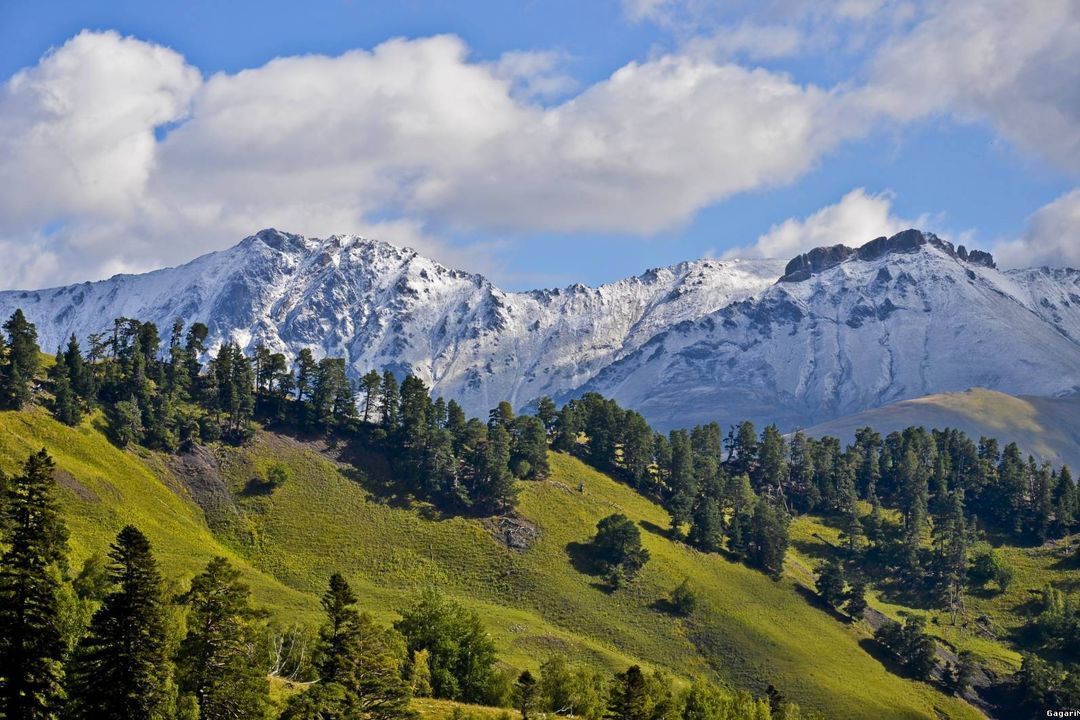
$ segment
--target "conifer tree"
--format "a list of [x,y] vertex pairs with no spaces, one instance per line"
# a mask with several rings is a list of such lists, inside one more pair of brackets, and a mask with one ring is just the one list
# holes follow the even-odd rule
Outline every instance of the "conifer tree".
[[361,388],[364,398],[362,420],[365,424],[374,422],[375,414],[378,409],[380,397],[382,378],[378,371],[373,369],[366,373],[361,379]]
[[62,573],[67,569],[67,532],[54,497],[53,460],[43,448],[28,458],[21,473],[10,481],[3,504],[5,552],[0,557],[0,716],[14,720],[51,720],[57,717],[63,698],[61,662],[66,649],[61,626],[59,597]]
[[249,587],[240,582],[240,573],[223,557],[211,559],[204,572],[192,579],[191,588],[181,599],[188,608],[187,634],[181,643],[177,658],[177,675],[181,691],[194,697],[200,720],[263,720],[268,699],[269,686],[265,671],[259,664],[258,641],[256,623],[261,614],[251,607]]
[[355,718],[359,720],[388,720],[409,717],[410,686],[402,676],[402,662],[405,652],[403,640],[396,632],[378,626],[369,614],[360,612],[355,608],[356,598],[348,584],[340,574],[334,573],[322,601],[327,620],[320,631],[316,662],[319,679],[307,692],[295,695],[283,716],[284,720],[319,720],[323,718]]
[[121,530],[110,552],[109,580],[114,586],[92,618],[88,633],[79,644],[69,671],[70,704],[69,711],[72,718],[90,720],[101,718],[127,718],[131,720],[164,720],[172,715],[175,702],[175,693],[171,675],[172,667],[166,648],[166,617],[161,580],[149,541],[139,530],[129,525]]
[[721,549],[723,538],[723,517],[719,502],[716,498],[703,495],[698,500],[694,508],[692,524],[688,539],[691,544],[704,552],[716,552]]
[[529,720],[530,714],[536,707],[538,690],[537,685],[537,681],[529,670],[524,670],[518,677],[515,683],[514,692],[515,705],[521,715],[522,720]]
[[923,530],[926,523],[928,486],[925,469],[921,466],[914,449],[910,447],[904,452],[899,470],[900,478],[901,510],[904,516],[903,539],[903,555],[906,570],[912,574],[917,573]]
[[550,397],[545,395],[540,398],[538,402],[536,416],[543,424],[548,435],[549,439],[553,439],[558,419],[558,409],[553,401]]
[[647,681],[639,666],[633,665],[623,672],[615,675],[614,682],[611,688],[606,720],[651,720],[648,694]]
[[766,571],[773,579],[779,579],[783,570],[783,563],[788,544],[788,518],[782,509],[776,507],[763,497],[756,504],[752,518],[748,558],[751,563]]
[[85,363],[77,337],[72,334],[63,353],[71,388],[80,399],[85,402],[90,402],[94,400],[96,395],[91,368]]
[[397,379],[391,371],[387,370],[383,372],[382,383],[382,392],[379,406],[381,427],[388,436],[396,432],[398,425],[399,391]]
[[1068,467],[1063,465],[1058,472],[1053,498],[1054,506],[1054,529],[1057,536],[1065,539],[1066,554],[1071,553],[1071,535],[1080,510],[1080,494],[1072,478]]
[[499,424],[488,430],[474,486],[470,494],[473,505],[484,512],[498,513],[512,508],[516,502],[517,493],[513,476],[509,470],[511,437],[508,432]]
[[830,607],[837,608],[842,604],[845,598],[845,581],[843,567],[838,560],[834,558],[824,563],[819,569],[816,583],[819,595]]
[[17,309],[2,327],[7,333],[6,361],[0,367],[0,390],[4,391],[0,401],[8,407],[17,408],[30,400],[29,384],[33,381],[39,366],[39,351],[36,327],[27,320],[21,309]]
[[511,436],[511,455],[510,464],[515,476],[522,478],[537,479],[546,477],[550,472],[547,456],[547,433],[539,418],[522,414],[511,421],[509,429]]
[[52,380],[52,388],[54,397],[52,405],[52,411],[57,420],[70,426],[76,426],[82,418],[82,410],[77,396],[72,388],[69,371],[65,355],[58,350],[55,365],[50,370],[50,376]]

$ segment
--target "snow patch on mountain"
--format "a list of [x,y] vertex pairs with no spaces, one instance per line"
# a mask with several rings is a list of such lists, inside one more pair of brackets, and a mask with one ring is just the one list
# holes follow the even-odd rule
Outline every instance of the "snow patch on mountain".
[[305,346],[320,356],[345,356],[354,376],[373,368],[415,373],[442,396],[458,399],[470,414],[483,414],[502,399],[521,406],[546,393],[563,399],[594,389],[640,410],[660,426],[745,418],[795,427],[908,397],[980,385],[1015,393],[1055,395],[1080,389],[1080,272],[1045,268],[1001,273],[988,255],[956,248],[930,234],[909,231],[853,249],[840,246],[816,250],[789,262],[774,260],[685,262],[594,288],[581,285],[519,293],[504,292],[479,275],[450,269],[407,248],[350,235],[318,239],[265,229],[227,250],[208,254],[180,267],[45,290],[0,292],[0,316],[20,307],[38,327],[42,348],[52,351],[73,333],[81,339],[110,330],[113,318],[122,316],[154,321],[165,333],[176,318],[207,323],[214,345],[231,338],[248,350],[260,343],[293,357]]

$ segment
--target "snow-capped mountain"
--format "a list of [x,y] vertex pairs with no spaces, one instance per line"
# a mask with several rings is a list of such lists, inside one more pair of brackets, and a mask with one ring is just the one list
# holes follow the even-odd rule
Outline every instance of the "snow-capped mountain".
[[786,263],[776,260],[686,262],[595,288],[581,286],[521,293],[504,292],[481,276],[447,268],[408,249],[350,235],[316,239],[266,229],[227,250],[205,255],[183,266],[54,289],[0,292],[0,317],[20,307],[38,327],[42,347],[51,351],[73,333],[81,338],[110,329],[114,316],[155,321],[165,334],[175,318],[207,323],[214,341],[232,338],[249,348],[259,343],[291,355],[308,346],[321,355],[344,355],[355,375],[374,367],[418,374],[441,396],[456,398],[471,414],[481,414],[504,398],[519,406],[547,393],[561,399],[595,389],[645,413],[660,426],[747,418],[789,426],[807,424],[903,398],[979,385],[1014,393],[1053,395],[1080,389],[1080,272],[1069,270],[998,271],[987,254],[956,249],[932,235],[911,231],[858,248],[821,248]]

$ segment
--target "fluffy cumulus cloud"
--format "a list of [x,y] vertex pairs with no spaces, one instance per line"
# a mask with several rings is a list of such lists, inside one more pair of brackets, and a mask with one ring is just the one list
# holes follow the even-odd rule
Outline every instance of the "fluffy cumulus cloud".
[[895,216],[892,211],[892,197],[889,193],[869,194],[861,187],[848,193],[837,203],[823,208],[802,219],[791,218],[773,226],[751,245],[732,249],[724,253],[724,258],[790,258],[816,247],[840,244],[857,247],[879,236],[893,234],[907,228],[922,226],[927,218],[908,220]]
[[16,257],[2,283],[9,286],[143,269],[225,245],[260,227],[275,226],[315,234],[372,229],[389,241],[416,244],[445,259],[454,253],[424,233],[425,224],[484,231],[609,231],[648,234],[683,223],[699,208],[742,190],[790,182],[859,126],[837,110],[843,99],[824,89],[796,84],[786,76],[679,53],[628,64],[606,79],[565,100],[546,105],[541,100],[568,92],[556,55],[516,53],[494,63],[473,62],[463,41],[453,36],[390,40],[369,51],[279,58],[254,69],[204,78],[173,50],[112,33],[82,33],[5,83],[0,102],[0,177],[13,191],[0,198],[0,237],[36,237],[55,254],[71,257],[69,276],[48,277],[47,263]]
[[1003,267],[1065,266],[1080,269],[1080,187],[1058,198],[1031,215],[1028,219],[1024,233],[1018,238],[1001,241],[994,246],[993,251],[998,264]]
[[[1001,0],[939,3],[926,8],[901,0],[846,0],[823,7],[805,0],[770,0],[741,20],[722,13],[700,31],[687,30],[719,5],[708,0],[632,0],[627,17],[680,27],[681,40],[671,49],[625,65],[594,85],[579,89],[563,72],[567,58],[548,52],[512,52],[493,62],[478,62],[457,36],[389,40],[369,50],[278,58],[256,68],[205,77],[174,50],[114,33],[83,32],[0,85],[0,253],[0,286],[36,286],[179,262],[269,225],[316,235],[359,230],[420,248],[449,263],[481,256],[487,248],[462,251],[432,235],[429,228],[468,234],[609,232],[647,235],[679,227],[701,209],[734,194],[793,182],[843,141],[861,136],[883,120],[904,123],[939,114],[989,123],[1005,137],[1071,172],[1080,171],[1080,5],[1070,0],[1048,0],[1021,6]],[[809,218],[781,223],[744,251],[787,256],[827,236],[829,242],[856,242],[898,226],[885,196],[857,191]],[[730,60],[804,53],[832,27],[873,28],[889,39],[867,44],[870,64],[833,89],[800,83],[787,74]],[[1059,221],[1035,223],[1021,247],[1057,247],[1049,236],[1076,214],[1058,210]]]
[[1061,168],[1073,172],[1080,172],[1080,84],[1077,80],[1080,63],[1080,4],[1074,0],[1043,0],[1018,3],[1011,0],[951,1],[935,4],[910,31],[894,36],[874,59],[869,82],[862,93],[870,105],[896,119],[908,121],[934,114],[950,114],[963,120],[987,122],[1021,148],[1033,150]]
[[179,55],[167,49],[110,34],[83,33],[44,57],[36,67],[17,73],[0,88],[0,184],[6,189],[0,195],[0,212],[6,225],[32,225],[68,215],[93,214],[116,216],[130,212],[134,201],[142,194],[151,172],[155,151],[154,127],[182,117],[201,77]]

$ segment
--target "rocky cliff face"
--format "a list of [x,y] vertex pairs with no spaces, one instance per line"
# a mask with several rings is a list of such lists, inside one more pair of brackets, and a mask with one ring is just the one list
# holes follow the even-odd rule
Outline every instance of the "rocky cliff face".
[[661,426],[746,418],[793,427],[907,397],[980,385],[1015,393],[1054,394],[1080,389],[1080,272],[1048,269],[999,272],[989,257],[912,230],[853,249],[841,245],[814,250],[787,263],[775,260],[686,262],[595,288],[582,286],[518,293],[504,292],[479,275],[449,269],[410,250],[350,235],[316,239],[266,229],[226,251],[205,255],[181,267],[48,290],[0,293],[0,315],[21,307],[38,326],[43,348],[50,352],[73,332],[81,338],[108,330],[115,316],[152,320],[165,329],[177,318],[208,323],[214,342],[233,339],[249,349],[259,343],[291,355],[308,346],[321,355],[345,356],[354,375],[374,367],[418,374],[439,394],[459,400],[471,414],[482,414],[503,398],[521,407],[543,394],[564,398],[595,389],[642,411]]

